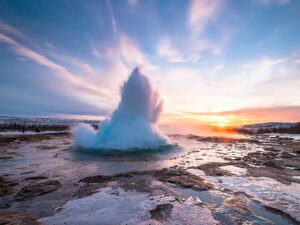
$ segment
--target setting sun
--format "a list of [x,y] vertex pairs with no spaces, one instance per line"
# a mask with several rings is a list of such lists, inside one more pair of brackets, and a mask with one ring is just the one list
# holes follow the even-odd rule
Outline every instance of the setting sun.
[[222,128],[228,126],[228,124],[226,123],[219,123],[216,125]]

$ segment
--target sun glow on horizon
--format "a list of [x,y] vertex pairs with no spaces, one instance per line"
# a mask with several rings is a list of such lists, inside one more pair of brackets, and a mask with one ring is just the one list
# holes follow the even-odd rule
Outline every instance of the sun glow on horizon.
[[209,115],[209,113],[206,115],[188,115],[190,116],[184,115],[171,115],[163,116],[161,122],[164,123],[184,123],[193,124],[198,125],[196,124],[202,125],[206,125],[214,127],[223,127],[240,126],[255,123],[255,121],[251,121],[246,119],[240,118],[238,116],[228,115]]

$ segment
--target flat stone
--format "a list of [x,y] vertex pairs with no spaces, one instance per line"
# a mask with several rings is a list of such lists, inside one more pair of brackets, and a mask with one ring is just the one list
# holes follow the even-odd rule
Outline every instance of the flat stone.
[[33,177],[28,177],[24,179],[26,180],[38,180],[47,179],[50,177],[46,176],[31,176]]
[[39,225],[39,224],[35,218],[27,214],[15,212],[0,212],[0,224],[3,225]]
[[50,180],[41,183],[33,184],[28,185],[24,187],[18,192],[17,196],[17,200],[23,200],[27,198],[31,198],[49,193],[57,190],[62,186],[60,182],[55,180]]
[[236,211],[240,212],[241,213],[253,214],[253,213],[246,201],[243,197],[237,196],[232,196],[234,197],[230,197],[226,199],[225,198],[224,205],[229,207]]
[[12,187],[16,185],[17,183],[6,180],[3,176],[0,176],[0,196],[5,196],[7,194],[11,193],[12,189]]
[[154,175],[154,177],[163,182],[169,182],[177,185],[178,186],[186,188],[191,188],[197,190],[207,190],[212,188],[213,187],[202,178],[186,171],[181,169],[176,170],[170,169],[162,169],[164,170],[157,171]]
[[160,221],[166,221],[170,214],[171,214],[173,207],[173,205],[169,203],[164,203],[166,204],[160,204],[156,206],[156,208],[150,211],[151,218]]

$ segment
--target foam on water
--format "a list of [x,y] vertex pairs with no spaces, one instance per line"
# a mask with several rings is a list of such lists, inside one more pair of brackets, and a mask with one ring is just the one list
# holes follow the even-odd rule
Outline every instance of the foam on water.
[[135,68],[128,79],[123,85],[121,91],[121,101],[109,120],[102,122],[98,131],[96,131],[89,125],[85,124],[81,124],[72,130],[75,140],[75,146],[92,149],[122,149],[122,150],[135,148],[142,149],[149,149],[158,148],[167,144],[167,138],[158,130],[157,125],[163,106],[163,102],[160,98],[158,92],[153,90],[153,89],[148,78],[141,74],[140,68]]

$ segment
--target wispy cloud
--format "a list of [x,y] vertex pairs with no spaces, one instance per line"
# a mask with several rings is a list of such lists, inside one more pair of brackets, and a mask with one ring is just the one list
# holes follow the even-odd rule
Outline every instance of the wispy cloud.
[[193,0],[191,3],[188,15],[189,19],[188,18],[188,23],[194,32],[201,33],[205,28],[208,22],[213,19],[216,14],[220,8],[220,3],[222,3],[218,0]]
[[45,57],[22,45],[11,38],[5,35],[0,33],[0,41],[10,45],[12,46],[17,54],[31,59],[42,65],[43,65],[55,70],[62,71],[65,69],[49,60]]
[[208,50],[214,55],[219,55],[222,51],[220,47],[215,45],[214,44],[204,40],[205,39],[194,37],[193,35],[189,38],[191,39],[189,43],[184,44],[184,49],[179,50],[179,48],[175,48],[174,45],[171,44],[171,40],[167,38],[164,38],[159,41],[156,47],[156,53],[160,58],[172,63],[195,63],[199,62],[201,54],[205,51]]
[[133,7],[134,7],[138,4],[138,0],[128,0],[128,3]]
[[[165,58],[167,61],[175,63],[197,63],[203,53],[207,51],[211,53],[215,56],[219,56],[222,51],[223,45],[228,41],[228,37],[225,34],[224,41],[215,42],[206,37],[204,33],[207,27],[212,22],[217,19],[222,8],[222,1],[218,0],[192,0],[190,2],[187,14],[187,22],[186,20],[187,33],[185,34],[184,41],[175,47],[173,44],[176,41],[168,38],[162,38],[158,43],[156,49],[157,55],[162,58]],[[181,41],[177,39],[176,42]],[[216,28],[219,29],[220,27]]]
[[[115,43],[113,43],[117,46],[111,46],[113,47],[106,46],[104,49],[105,53],[105,58],[111,60],[121,60],[126,65],[123,65],[129,68],[132,68],[139,65],[143,65],[144,69],[144,70],[149,71],[155,70],[157,68],[156,67],[152,65],[149,61],[136,42],[126,34],[119,32],[117,24],[117,21],[115,17],[113,8],[111,3],[110,0],[107,0],[107,4],[110,12],[111,18],[112,27],[115,35]],[[137,4],[137,1],[129,1],[129,4]]]
[[295,64],[300,64],[300,59],[297,59],[293,61]]
[[91,45],[91,50],[93,55],[96,57],[101,59],[103,55],[102,55],[101,51],[100,51],[98,46],[96,46],[93,42]]
[[106,0],[108,8],[109,8],[109,11],[111,16],[111,20],[112,26],[114,33],[116,36],[118,35],[118,31],[117,22],[115,18],[114,12],[111,4],[110,0]]
[[120,50],[122,57],[125,61],[126,63],[133,64],[143,64],[147,61],[146,60],[143,54],[140,50],[136,43],[126,35],[122,34],[120,37]]
[[0,20],[0,31],[4,33],[8,33],[18,37],[22,37],[24,35],[21,32],[10,25]]
[[136,43],[136,42],[126,35],[121,33],[119,43],[119,49],[121,57],[121,58],[130,69],[139,65],[143,65],[144,70],[147,72],[151,72],[157,69],[157,67],[152,64],[147,57]]
[[290,3],[292,1],[290,0],[255,0],[253,1],[261,5],[285,5]]
[[97,88],[92,85],[87,83],[85,80],[81,79],[77,76],[68,71],[67,69],[60,65],[50,60],[46,57],[24,46],[18,42],[7,36],[1,33],[0,34],[0,41],[9,45],[14,49],[15,53],[21,56],[25,57],[34,61],[41,65],[42,65],[51,69],[56,72],[55,75],[64,81],[74,85],[78,88],[77,89],[93,95],[101,95],[108,96]]
[[[249,82],[249,83],[254,82],[254,83],[261,82],[262,82],[269,78],[270,73],[276,69],[277,67],[281,65],[287,61],[287,59],[283,58],[271,58],[267,56],[264,56],[259,60],[255,62],[247,64],[244,64],[240,65],[240,68],[246,69],[246,73],[248,74]],[[272,77],[274,80],[275,72],[274,74],[273,72]]]
[[260,60],[255,63],[245,64],[240,65],[241,68],[254,68],[261,71],[268,71],[273,68],[273,67],[286,61],[287,60],[283,58],[275,59],[271,58],[267,56],[265,56],[260,59]]
[[170,62],[179,62],[183,61],[183,59],[181,55],[178,50],[174,48],[171,44],[170,40],[167,38],[162,38],[164,39],[160,40],[157,46],[157,49],[156,49],[158,56]]
[[217,70],[222,70],[223,69],[225,65],[222,63],[220,64],[218,64],[214,66],[214,69]]

